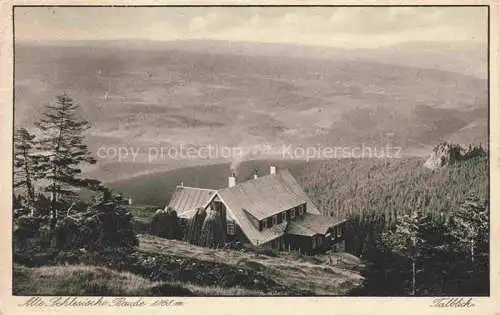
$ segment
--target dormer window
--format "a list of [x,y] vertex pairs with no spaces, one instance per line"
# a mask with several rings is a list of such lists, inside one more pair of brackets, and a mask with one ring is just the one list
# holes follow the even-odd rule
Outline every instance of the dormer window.
[[338,238],[342,237],[343,233],[342,228],[343,227],[339,226],[336,228],[336,237]]
[[266,223],[267,221],[266,226],[268,228],[272,227],[273,224],[272,219],[273,218],[267,218]]
[[296,207],[296,214],[297,216],[301,216],[305,214],[306,210],[306,204],[303,204]]
[[278,224],[280,224],[284,221],[285,215],[285,213],[283,212],[281,213],[280,213],[276,216],[278,216]]

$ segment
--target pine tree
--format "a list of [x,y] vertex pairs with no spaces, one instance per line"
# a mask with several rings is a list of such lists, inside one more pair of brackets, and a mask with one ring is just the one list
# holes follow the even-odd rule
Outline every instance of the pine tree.
[[448,291],[458,294],[467,295],[476,295],[489,294],[489,209],[487,201],[482,200],[474,196],[469,196],[459,208],[451,213],[449,221],[449,235],[451,246],[450,251],[454,258],[453,263],[449,268],[454,285]]
[[68,196],[75,195],[73,188],[83,186],[88,184],[88,182],[79,178],[81,171],[81,163],[88,163],[93,164],[97,161],[91,156],[87,146],[84,142],[83,132],[89,128],[88,122],[77,117],[77,111],[78,107],[71,98],[66,95],[57,96],[55,105],[48,105],[42,119],[37,124],[43,134],[43,138],[40,142],[43,153],[43,161],[41,169],[49,183],[45,190],[51,193],[51,214],[54,226],[57,219],[57,214],[56,205],[59,199]]
[[417,237],[420,241],[418,249],[418,254],[421,271],[419,274],[419,285],[416,295],[440,295],[452,292],[447,292],[447,285],[451,283],[450,272],[450,268],[455,258],[450,252],[450,240],[448,236],[448,228],[445,221],[441,215],[427,214],[419,220],[419,227]]
[[450,219],[451,233],[455,240],[457,245],[461,246],[465,251],[469,253],[469,257],[472,263],[477,255],[477,247],[488,241],[488,209],[486,203],[481,201],[476,197],[469,197],[459,208],[458,210],[454,211]]
[[19,128],[16,132],[14,136],[14,188],[19,188],[24,191],[27,210],[33,214],[35,199],[35,181],[40,178],[40,157],[35,152],[35,135],[32,134],[24,128]]
[[419,212],[413,212],[412,213],[404,215],[398,218],[396,229],[385,234],[383,238],[385,242],[392,251],[404,257],[407,257],[410,264],[409,294],[413,296],[416,294],[417,288],[417,280],[419,252],[419,248],[422,244],[422,240],[419,236],[419,230],[420,222],[423,218]]

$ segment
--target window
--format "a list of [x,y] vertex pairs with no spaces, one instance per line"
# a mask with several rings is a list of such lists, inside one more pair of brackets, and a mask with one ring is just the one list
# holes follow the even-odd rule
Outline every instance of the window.
[[277,221],[278,219],[278,224],[282,223],[284,220],[284,213],[280,213],[278,214],[278,218]]
[[259,231],[262,231],[265,226],[265,221],[261,221],[257,222],[259,223]]
[[290,217],[292,220],[295,216],[295,208],[293,208],[289,211],[291,211]]
[[340,226],[339,225],[336,229],[336,237],[338,238],[342,237],[342,227]]
[[234,221],[230,220],[228,220],[227,223],[227,234],[230,235],[235,235],[235,226]]
[[300,205],[298,208],[298,215],[303,215],[304,214],[304,210],[303,205]]
[[272,224],[275,225],[276,225],[278,220],[277,215],[273,215],[275,216],[272,216]]
[[272,218],[271,217],[266,219],[267,223],[266,225],[268,229],[269,228],[273,226]]

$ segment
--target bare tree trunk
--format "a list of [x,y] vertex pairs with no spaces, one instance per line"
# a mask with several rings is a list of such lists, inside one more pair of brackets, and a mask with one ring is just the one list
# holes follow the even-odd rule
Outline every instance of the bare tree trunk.
[[416,279],[416,272],[415,259],[412,259],[412,276],[411,289],[411,293],[409,293],[413,296],[415,295]]
[[474,262],[474,239],[472,239],[471,242],[471,261]]
[[26,176],[26,183],[27,197],[26,201],[27,203],[26,205],[32,217],[34,214],[34,198],[35,200],[33,184],[31,178],[31,172],[29,164],[29,160],[30,162],[28,151],[25,149],[23,149],[23,154],[25,162],[24,167],[25,172]]
[[415,260],[416,254],[416,239],[414,236],[412,239],[412,244],[413,246],[412,251],[413,249],[413,254],[411,258],[412,262],[412,274],[411,291],[411,295],[414,296],[415,296],[416,292],[416,258]]
[[[51,193],[51,199],[50,220],[50,224],[49,229],[51,233],[51,235],[54,235],[56,225],[57,217],[56,203],[57,201],[56,193],[57,192],[53,191]],[[53,190],[55,190],[54,185],[53,186]]]

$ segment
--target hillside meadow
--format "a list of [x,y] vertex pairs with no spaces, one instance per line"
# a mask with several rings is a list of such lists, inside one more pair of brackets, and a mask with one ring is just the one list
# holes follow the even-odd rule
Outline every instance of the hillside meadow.
[[195,246],[181,241],[165,239],[149,235],[139,235],[139,246],[131,252],[123,253],[117,252],[101,253],[95,256],[69,252],[66,265],[59,263],[43,266],[28,266],[14,265],[14,295],[114,295],[169,296],[173,295],[220,296],[295,295],[344,295],[359,284],[362,279],[359,275],[360,262],[357,258],[345,253],[334,254],[330,259],[325,255],[299,257],[294,253],[280,253],[270,256],[249,251],[240,251],[225,249],[213,249]]
[[113,296],[208,296],[241,295],[260,295],[260,292],[239,287],[227,288],[216,286],[201,286],[189,283],[173,282],[155,282],[128,272],[120,272],[104,267],[88,265],[47,266],[30,268],[15,264],[14,271],[15,281],[13,291],[15,295],[50,295],[94,296],[98,295]]

